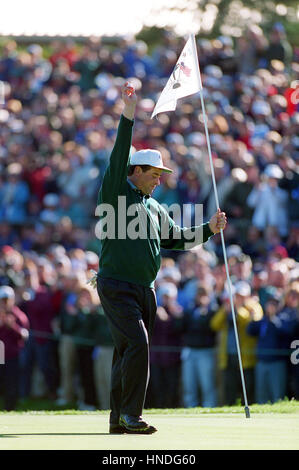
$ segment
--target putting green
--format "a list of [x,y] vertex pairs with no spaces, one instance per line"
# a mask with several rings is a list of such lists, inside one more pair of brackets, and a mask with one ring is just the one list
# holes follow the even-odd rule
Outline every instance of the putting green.
[[133,450],[183,450],[261,449],[290,450],[299,449],[299,423],[298,414],[277,413],[271,414],[251,414],[251,419],[246,419],[243,414],[200,414],[182,413],[176,414],[173,410],[171,414],[164,413],[144,414],[144,418],[158,428],[158,432],[150,436],[126,435],[108,435],[108,414],[87,413],[77,414],[23,413],[0,413],[0,450]]

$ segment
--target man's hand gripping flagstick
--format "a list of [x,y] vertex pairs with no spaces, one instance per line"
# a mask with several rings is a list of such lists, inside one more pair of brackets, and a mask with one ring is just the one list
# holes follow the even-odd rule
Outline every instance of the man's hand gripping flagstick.
[[220,209],[210,144],[204,101],[203,99],[202,86],[196,47],[195,37],[192,33],[189,38],[175,66],[174,70],[160,96],[153,111],[151,118],[162,112],[175,111],[178,99],[200,92],[200,96],[203,114],[205,131],[212,178],[217,210],[215,220],[211,219],[209,224],[211,229],[214,233],[220,232],[223,251],[229,292],[232,315],[238,356],[243,392],[246,418],[250,418],[250,413],[248,405],[246,389],[242,364],[235,312],[232,291],[232,287],[229,273],[223,230],[226,224],[226,218],[224,213]]

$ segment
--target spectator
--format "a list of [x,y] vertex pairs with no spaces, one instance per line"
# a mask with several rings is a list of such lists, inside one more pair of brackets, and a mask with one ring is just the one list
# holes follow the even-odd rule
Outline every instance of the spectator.
[[252,225],[248,228],[247,241],[244,243],[243,248],[244,253],[248,255],[252,259],[260,259],[264,256],[265,250],[265,245],[261,233],[256,227]]
[[239,72],[250,75],[253,74],[256,69],[261,61],[261,59],[267,46],[267,40],[264,35],[262,29],[257,25],[249,25],[244,35],[238,38],[237,42],[238,66]]
[[44,197],[43,201],[44,207],[40,214],[40,220],[45,223],[52,225],[54,225],[58,223],[60,219],[59,213],[58,210],[59,196],[56,194],[49,193]]
[[22,169],[20,163],[11,163],[7,168],[7,181],[0,188],[0,196],[1,202],[0,215],[1,219],[10,223],[11,224],[20,224],[26,220],[26,204],[29,198],[29,190],[27,185],[21,178]]
[[46,285],[41,284],[39,279],[37,267],[33,265],[25,274],[25,284],[22,290],[23,292],[20,307],[29,318],[30,325],[29,336],[21,355],[21,394],[22,398],[29,398],[31,390],[31,383],[33,368],[36,362],[44,377],[47,388],[48,397],[53,400],[56,398],[57,375],[57,371],[55,367],[55,362],[53,336],[53,320],[57,313],[54,308],[52,301],[52,296]]
[[96,390],[94,378],[92,353],[95,345],[95,330],[97,322],[96,302],[94,292],[86,286],[79,288],[76,300],[74,306],[69,306],[67,316],[65,316],[65,329],[66,333],[71,334],[76,347],[77,358],[81,384],[83,391],[83,400],[79,404],[79,409],[83,409],[92,410],[96,409],[97,403]]
[[[210,291],[213,281],[212,271],[207,261],[198,256],[195,263],[193,267],[194,271],[193,277],[188,280],[180,290],[180,302],[184,309],[188,309],[190,302],[191,304],[194,300],[199,286],[206,287]],[[201,254],[205,251],[201,250]]]
[[83,92],[91,89],[96,88],[95,79],[96,75],[101,71],[102,65],[100,61],[99,57],[96,51],[94,51],[88,46],[84,46],[80,55],[77,59],[73,66],[74,70],[78,73],[78,84]]
[[291,60],[292,54],[292,48],[290,44],[287,40],[285,33],[285,27],[280,23],[275,23],[271,30],[270,37],[269,46],[265,52],[265,56],[267,60],[269,66],[272,60],[279,60],[285,64],[289,64]]
[[283,346],[288,353],[285,358],[287,362],[288,373],[287,388],[288,397],[298,397],[299,385],[299,379],[298,364],[293,364],[290,360],[290,347],[293,341],[298,339],[298,335],[297,335],[299,323],[299,284],[298,279],[290,282],[289,286],[287,287],[279,314],[279,317],[283,323],[285,335],[283,338]]
[[10,246],[14,245],[17,241],[17,237],[16,233],[13,229],[8,222],[2,221],[4,222],[0,222],[0,247],[6,246]]
[[160,305],[157,310],[157,315],[152,340],[151,353],[150,398],[150,406],[160,408],[174,408],[180,406],[179,386],[180,378],[180,356],[178,348],[180,345],[181,333],[176,329],[175,322],[176,318],[182,316],[182,308],[177,301],[177,289],[174,284],[165,282],[159,288],[157,294],[161,300]]
[[[225,404],[230,405],[234,405],[241,396],[240,381],[240,373],[234,327],[228,293],[226,293],[224,299],[224,303],[216,313],[211,320],[211,327],[215,332],[220,331],[219,358],[219,367],[223,374],[224,396]],[[244,281],[240,281],[234,285],[235,295],[235,309],[239,338],[241,352],[248,397],[248,404],[253,403],[254,399],[254,369],[256,361],[255,353],[256,343],[246,332],[247,325],[253,317],[257,320],[261,319],[263,313],[260,305],[251,295],[250,285]]]
[[236,226],[238,230],[241,230],[242,241],[247,239],[247,231],[251,223],[253,212],[253,208],[249,206],[247,200],[249,195],[258,181],[259,175],[259,170],[252,157],[247,163],[245,167],[245,177],[234,178],[233,186],[226,196],[223,205],[223,209],[227,214],[230,219],[232,224]]
[[[210,322],[215,312],[217,304],[213,305],[210,300],[209,293],[205,288],[198,288],[194,303],[184,313],[183,317],[177,320],[180,324],[183,335],[182,341],[183,345],[181,358],[182,364],[182,373],[183,403],[186,408],[199,406],[208,407],[215,407],[217,404],[217,398],[215,378],[216,360],[216,336],[214,331],[210,327]],[[199,399],[198,392],[200,388],[201,399]]]
[[105,410],[110,409],[110,392],[111,372],[111,368],[113,356],[113,343],[111,335],[103,309],[101,305],[99,305],[97,311],[95,335],[96,346],[93,352],[93,359],[94,367],[93,367],[97,397],[97,402],[100,409]]
[[287,198],[288,197],[287,193],[278,187],[278,181],[282,178],[283,174],[282,170],[276,164],[268,165],[264,173],[266,180],[258,188],[254,188],[249,195],[247,201],[249,206],[253,208],[254,212],[252,220],[253,225],[262,230],[269,226],[277,227],[281,236],[286,238],[288,231]]
[[4,410],[9,411],[14,410],[18,402],[19,394],[18,386],[20,378],[19,359],[20,353],[28,336],[29,322],[27,317],[15,304],[15,294],[13,289],[9,286],[4,285],[0,287],[0,340],[3,342],[4,346],[0,353],[4,352],[4,364],[0,361],[0,391],[2,391],[4,398]]
[[59,312],[59,323],[60,331],[59,354],[60,376],[61,396],[57,399],[57,404],[61,406],[75,402],[75,386],[74,377],[77,364],[76,346],[72,335],[68,330],[68,318],[75,310],[75,306],[77,299],[77,294],[79,290],[83,285],[82,278],[78,272],[72,272],[68,274],[60,276],[58,286],[61,290],[63,295],[61,300]]
[[282,189],[287,191],[289,196],[288,205],[288,212],[289,220],[291,228],[298,226],[299,214],[299,174],[298,169],[294,161],[290,156],[286,155],[279,159],[280,166],[284,172],[284,176],[279,182],[279,187]]
[[[265,314],[263,318],[257,321],[251,322],[248,326],[248,334],[258,338],[257,351],[257,355],[258,359],[256,369],[256,397],[257,403],[275,402],[285,397],[287,393],[287,386],[288,360],[290,344],[295,331],[296,321],[296,310],[291,307],[286,307],[281,310],[280,299],[276,292],[267,300],[265,307]],[[293,305],[293,292],[287,302],[288,304]],[[296,299],[296,306],[298,303],[298,296]]]
[[286,243],[286,246],[289,256],[298,262],[299,262],[299,227],[293,226],[290,231],[290,234],[288,239]]

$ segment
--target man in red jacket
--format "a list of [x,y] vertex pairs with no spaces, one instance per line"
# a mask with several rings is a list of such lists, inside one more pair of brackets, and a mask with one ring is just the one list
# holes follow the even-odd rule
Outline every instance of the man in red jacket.
[[0,391],[3,387],[4,403],[4,409],[8,411],[14,410],[17,403],[18,397],[19,369],[19,354],[24,345],[24,341],[28,338],[29,321],[27,317],[15,304],[15,297],[14,290],[8,286],[0,286],[0,340],[3,346],[4,357],[1,357],[0,366]]

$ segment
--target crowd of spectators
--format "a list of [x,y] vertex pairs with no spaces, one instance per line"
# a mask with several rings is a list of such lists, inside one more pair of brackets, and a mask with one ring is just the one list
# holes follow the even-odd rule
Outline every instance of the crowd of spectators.
[[[207,221],[216,208],[207,153],[206,139],[199,96],[195,95],[180,101],[175,113],[162,114],[152,121],[150,115],[185,43],[185,39],[166,31],[159,46],[149,49],[145,42],[128,36],[106,44],[99,38],[91,38],[82,45],[70,40],[56,40],[44,46],[34,43],[27,47],[10,39],[3,44],[0,60],[1,92],[5,95],[0,111],[0,339],[5,345],[5,365],[0,365],[0,391],[5,409],[14,409],[19,401],[43,392],[56,405],[75,403],[82,409],[109,408],[109,376],[113,350],[110,334],[96,292],[86,283],[91,268],[97,270],[100,242],[95,235],[97,195],[113,144],[122,107],[120,89],[125,80],[132,81],[139,97],[134,128],[133,149],[156,148],[162,152],[165,164],[173,169],[173,174],[164,174],[154,197],[163,204],[203,204],[203,218]],[[282,25],[275,23],[268,38],[259,26],[250,26],[241,38],[221,36],[213,40],[197,38],[198,51],[211,147],[220,205],[229,217],[225,237],[249,402],[274,402],[287,396],[299,398],[298,346],[299,304],[299,113],[296,83],[299,78],[299,50],[289,45]],[[216,235],[200,248],[185,252],[164,252],[157,282],[158,313],[151,351],[151,377],[146,407],[204,406],[209,407],[233,403],[242,398],[240,375],[220,236]],[[190,222],[194,219],[191,205]]]

